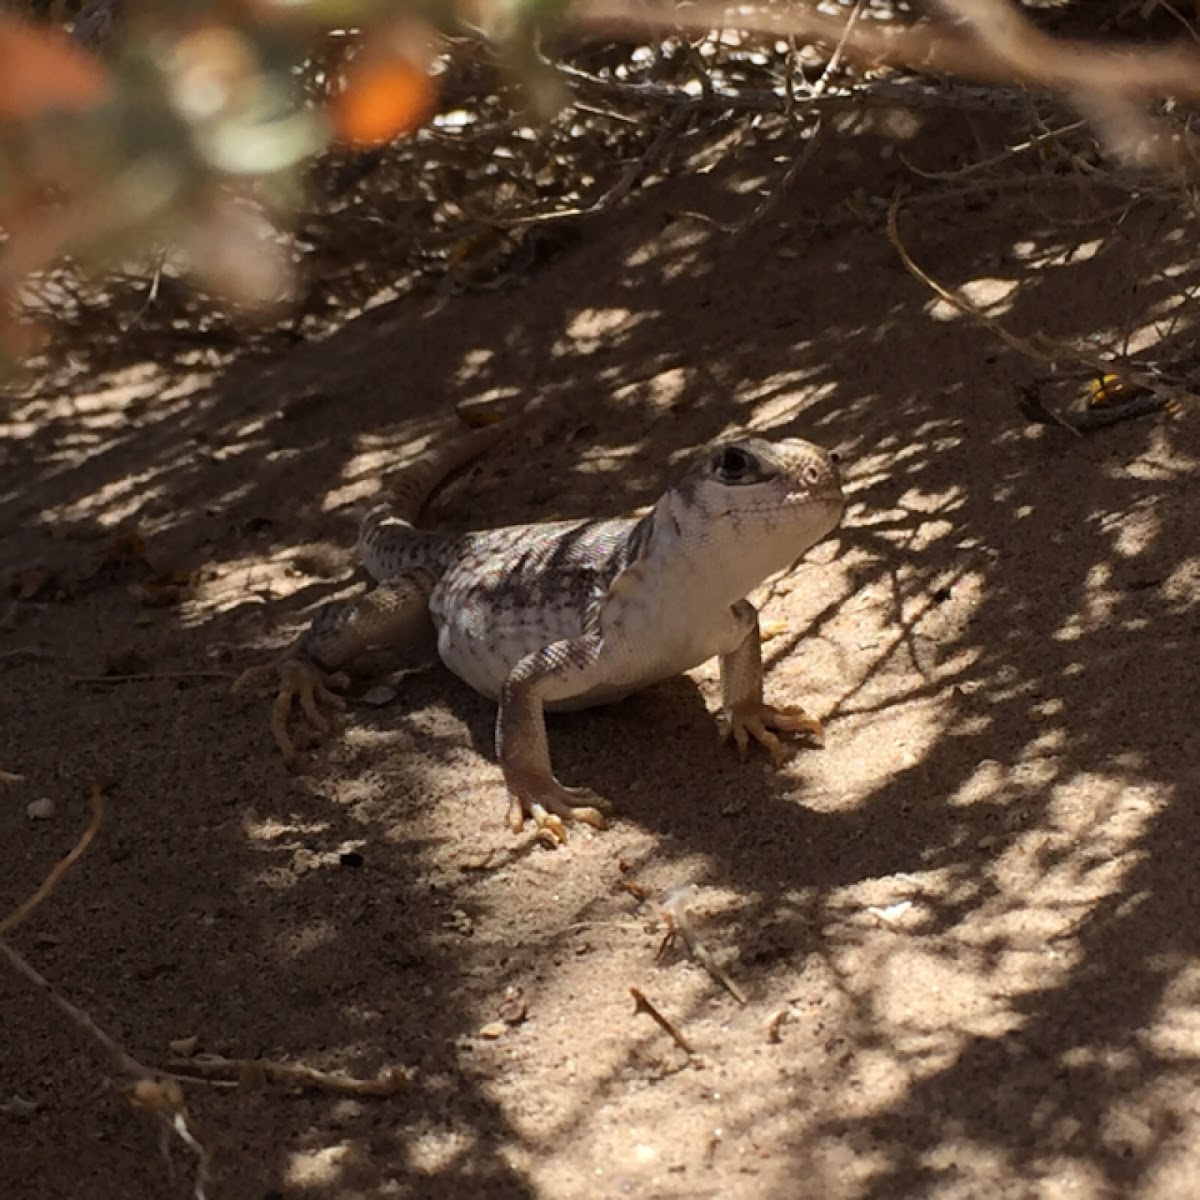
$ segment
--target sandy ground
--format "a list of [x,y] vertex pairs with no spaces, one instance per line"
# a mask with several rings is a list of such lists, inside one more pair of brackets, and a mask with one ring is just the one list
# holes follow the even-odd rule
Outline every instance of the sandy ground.
[[[747,142],[714,170],[650,185],[521,285],[374,310],[323,343],[208,370],[191,349],[130,347],[124,362],[9,399],[0,415],[0,563],[12,583],[0,614],[0,767],[26,777],[0,794],[0,909],[17,905],[79,837],[93,781],[107,797],[104,828],[82,861],[12,940],[60,990],[145,1063],[165,1064],[179,1038],[203,1051],[368,1075],[400,1066],[410,1079],[389,1099],[186,1084],[187,1103],[213,1154],[213,1200],[418,1197],[893,1198],[1195,1196],[1200,1168],[1196,694],[1198,433],[1193,413],[1128,423],[1083,439],[1020,415],[1022,387],[1057,405],[1083,402],[1086,386],[1012,353],[906,273],[885,236],[880,208],[903,173],[882,133],[827,137],[806,175],[765,219],[733,237],[685,212],[736,220],[779,173],[778,147]],[[714,738],[715,665],[608,709],[552,719],[557,773],[612,799],[620,819],[554,853],[510,831],[491,745],[492,706],[440,668],[402,675],[392,704],[353,703],[337,734],[289,773],[271,744],[266,701],[231,698],[230,677],[290,639],[320,602],[346,591],[357,514],[454,402],[492,395],[535,403],[518,441],[479,462],[435,501],[428,520],[448,529],[624,511],[654,499],[678,454],[736,426],[811,438],[841,453],[850,500],[844,526],[760,597],[765,619],[787,627],[767,644],[769,697],[805,704],[828,721],[824,750],[800,740],[784,768],[738,760]],[[1123,330],[1165,358],[1187,352],[1190,312],[1172,321],[1174,298],[1195,282],[1194,232],[1153,202],[1093,224],[1072,188],[1043,182],[913,206],[900,222],[917,261],[1019,331],[1078,337]],[[110,1200],[190,1195],[191,1159],[177,1151],[172,1182],[151,1125],[103,1084],[109,1064],[41,995],[7,969],[0,973],[0,1196]],[[661,896],[691,884],[694,927],[748,1000],[742,1005],[679,945],[657,957],[664,923],[623,884]],[[968,125],[954,117],[911,146],[925,166],[954,165]],[[690,1059],[632,1001],[639,988],[695,1048]],[[123,555],[117,529],[142,534],[154,573]],[[196,573],[182,602],[170,605],[170,572]],[[55,815],[32,821],[26,806],[45,796]]]

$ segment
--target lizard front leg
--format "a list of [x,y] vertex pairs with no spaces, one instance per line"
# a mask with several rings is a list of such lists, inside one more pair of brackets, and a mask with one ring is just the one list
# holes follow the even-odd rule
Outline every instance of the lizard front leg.
[[595,685],[595,668],[601,657],[600,635],[592,634],[557,642],[522,658],[510,672],[502,688],[496,728],[497,754],[510,798],[509,818],[514,832],[519,832],[527,815],[533,818],[542,836],[555,845],[566,841],[565,823],[578,820],[602,829],[606,823],[597,797],[587,789],[568,789],[558,782],[552,772],[544,715],[545,702],[576,696]]
[[784,760],[782,744],[771,730],[812,733],[821,744],[824,739],[822,724],[798,706],[775,707],[764,703],[760,629],[757,610],[744,598],[731,607],[730,640],[736,643],[731,651],[721,653],[720,670],[722,690],[721,740],[734,739],[740,755],[745,757],[751,738],[765,747],[777,766]]
[[286,763],[296,758],[296,745],[288,726],[294,702],[315,733],[326,734],[331,726],[322,709],[344,709],[345,701],[332,690],[346,687],[349,678],[339,669],[370,649],[400,646],[417,641],[432,627],[428,611],[428,599],[434,578],[428,572],[414,571],[392,579],[352,601],[328,604],[319,610],[308,631],[275,663],[245,670],[234,684],[234,692],[241,692],[265,674],[279,673],[279,689],[272,707],[271,730]]

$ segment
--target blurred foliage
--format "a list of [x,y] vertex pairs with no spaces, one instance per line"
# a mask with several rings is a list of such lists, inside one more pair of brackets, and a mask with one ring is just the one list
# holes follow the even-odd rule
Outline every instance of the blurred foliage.
[[[734,17],[704,6],[581,0],[569,14],[561,0],[148,0],[26,0],[0,16],[0,286],[9,319],[0,323],[0,352],[15,360],[35,346],[37,326],[91,323],[101,339],[125,333],[154,307],[181,337],[220,339],[224,321],[217,301],[272,328],[304,336],[333,317],[414,287],[433,287],[435,303],[460,285],[482,286],[561,247],[572,235],[572,219],[626,195],[663,139],[702,123],[709,134],[764,117],[812,128],[818,103],[894,81],[896,66],[935,64],[986,80],[1033,81],[1073,96],[1131,157],[1165,164],[1163,146],[1177,159],[1192,147],[1144,125],[1140,112],[1155,81],[1200,80],[1194,48],[1160,62],[1082,56],[1045,38],[1006,0],[957,0],[918,8],[876,0],[739,9]],[[1108,30],[1158,8],[1154,5],[1084,4],[1090,27]],[[1110,84],[1114,64],[1129,76],[1130,101]],[[178,284],[186,276],[200,287],[198,296]],[[1058,5],[1055,20],[1080,7]]]
[[424,22],[369,0],[301,3],[233,0],[223,3],[31,5],[30,20],[0,15],[0,224],[7,235],[0,286],[10,305],[20,284],[68,255],[79,268],[108,267],[167,250],[207,288],[243,308],[264,309],[286,300],[290,286],[288,258],[270,220],[295,209],[302,193],[304,166],[330,139],[374,143],[408,132],[427,117],[433,102],[431,32]]

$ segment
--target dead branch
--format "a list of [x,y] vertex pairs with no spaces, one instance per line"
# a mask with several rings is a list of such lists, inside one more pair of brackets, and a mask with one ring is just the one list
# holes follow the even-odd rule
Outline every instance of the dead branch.
[[830,15],[811,7],[729,9],[709,2],[680,6],[635,0],[590,0],[577,11],[577,22],[592,28],[642,32],[729,29],[781,38],[794,37],[832,46],[843,45],[846,55],[869,67],[900,67],[923,72],[944,73],[985,83],[1016,84],[1062,94],[1093,121],[1110,150],[1128,162],[1174,172],[1191,171],[1198,157],[1190,137],[1139,110],[1138,105],[1154,97],[1173,96],[1200,101],[1200,53],[1194,45],[1146,46],[1133,51],[1050,37],[1037,29],[1010,0],[942,0],[941,7],[956,20],[955,24],[876,22],[853,24],[855,18]]
[[980,32],[967,37],[956,28],[924,23],[913,25],[878,21],[860,24],[847,35],[849,20],[806,6],[731,9],[711,2],[676,7],[662,2],[643,4],[628,0],[590,0],[577,10],[576,22],[593,29],[618,31],[701,32],[720,28],[802,39],[835,47],[844,38],[845,53],[860,63],[950,74],[984,83],[1020,84],[1057,92],[1107,91],[1139,99],[1173,94],[1200,100],[1200,52],[1185,44],[1118,49],[1043,35],[1009,0],[943,0],[943,7],[967,19]]
[[117,1084],[130,1105],[151,1113],[165,1135],[174,1134],[196,1155],[198,1162],[193,1194],[196,1200],[205,1200],[205,1187],[209,1177],[210,1156],[196,1132],[184,1104],[182,1091],[174,1080],[161,1077],[131,1056],[86,1013],[67,1000],[5,938],[0,938],[0,954],[14,970],[32,984],[65,1016],[103,1049],[124,1079]]

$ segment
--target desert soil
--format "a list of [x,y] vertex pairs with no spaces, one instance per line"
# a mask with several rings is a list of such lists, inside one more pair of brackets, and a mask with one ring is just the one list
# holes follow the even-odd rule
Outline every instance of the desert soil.
[[[105,797],[100,835],[11,942],[68,998],[144,1064],[209,1053],[370,1077],[396,1067],[405,1082],[386,1098],[278,1086],[184,1084],[187,1106],[212,1155],[212,1200],[427,1197],[898,1198],[1192,1197],[1200,1193],[1200,875],[1196,734],[1198,426],[1191,408],[1082,436],[1022,415],[1029,388],[1054,407],[1084,404],[1087,378],[1018,355],[907,272],[886,237],[884,209],[898,181],[927,189],[900,217],[905,244],[923,269],[1023,335],[1120,338],[1164,360],[1188,353],[1196,236],[1167,198],[1094,193],[1043,174],[988,190],[914,180],[895,151],[938,169],[999,150],[1005,131],[974,117],[930,112],[826,134],[809,168],[760,220],[727,234],[781,174],[780,145],[748,136],[707,169],[654,179],[528,277],[446,299],[408,298],[368,312],[322,342],[212,365],[193,346],[143,339],[12,392],[0,414],[0,768],[24,777],[0,791],[0,910],[26,899],[85,828],[93,783]],[[840,453],[850,502],[842,528],[756,597],[775,633],[767,644],[769,698],[803,703],[827,722],[825,747],[797,738],[785,766],[738,758],[714,736],[715,664],[614,707],[551,720],[557,773],[610,798],[619,818],[552,851],[510,829],[491,743],[494,708],[441,668],[386,673],[396,698],[368,704],[364,677],[335,733],[287,770],[268,733],[268,697],[232,698],[231,677],[286,644],[322,602],[348,592],[357,515],[456,402],[492,396],[533,406],[515,440],[476,463],[434,501],[427,520],[446,529],[624,512],[653,500],[680,454],[734,427],[811,438]],[[171,1178],[152,1121],[122,1101],[98,1046],[7,966],[0,973],[0,1197],[123,1200],[190,1195],[195,1161],[177,1142]],[[678,941],[664,949],[663,899],[681,905],[743,1004]],[[694,1048],[690,1056],[633,1003],[638,988]]]

